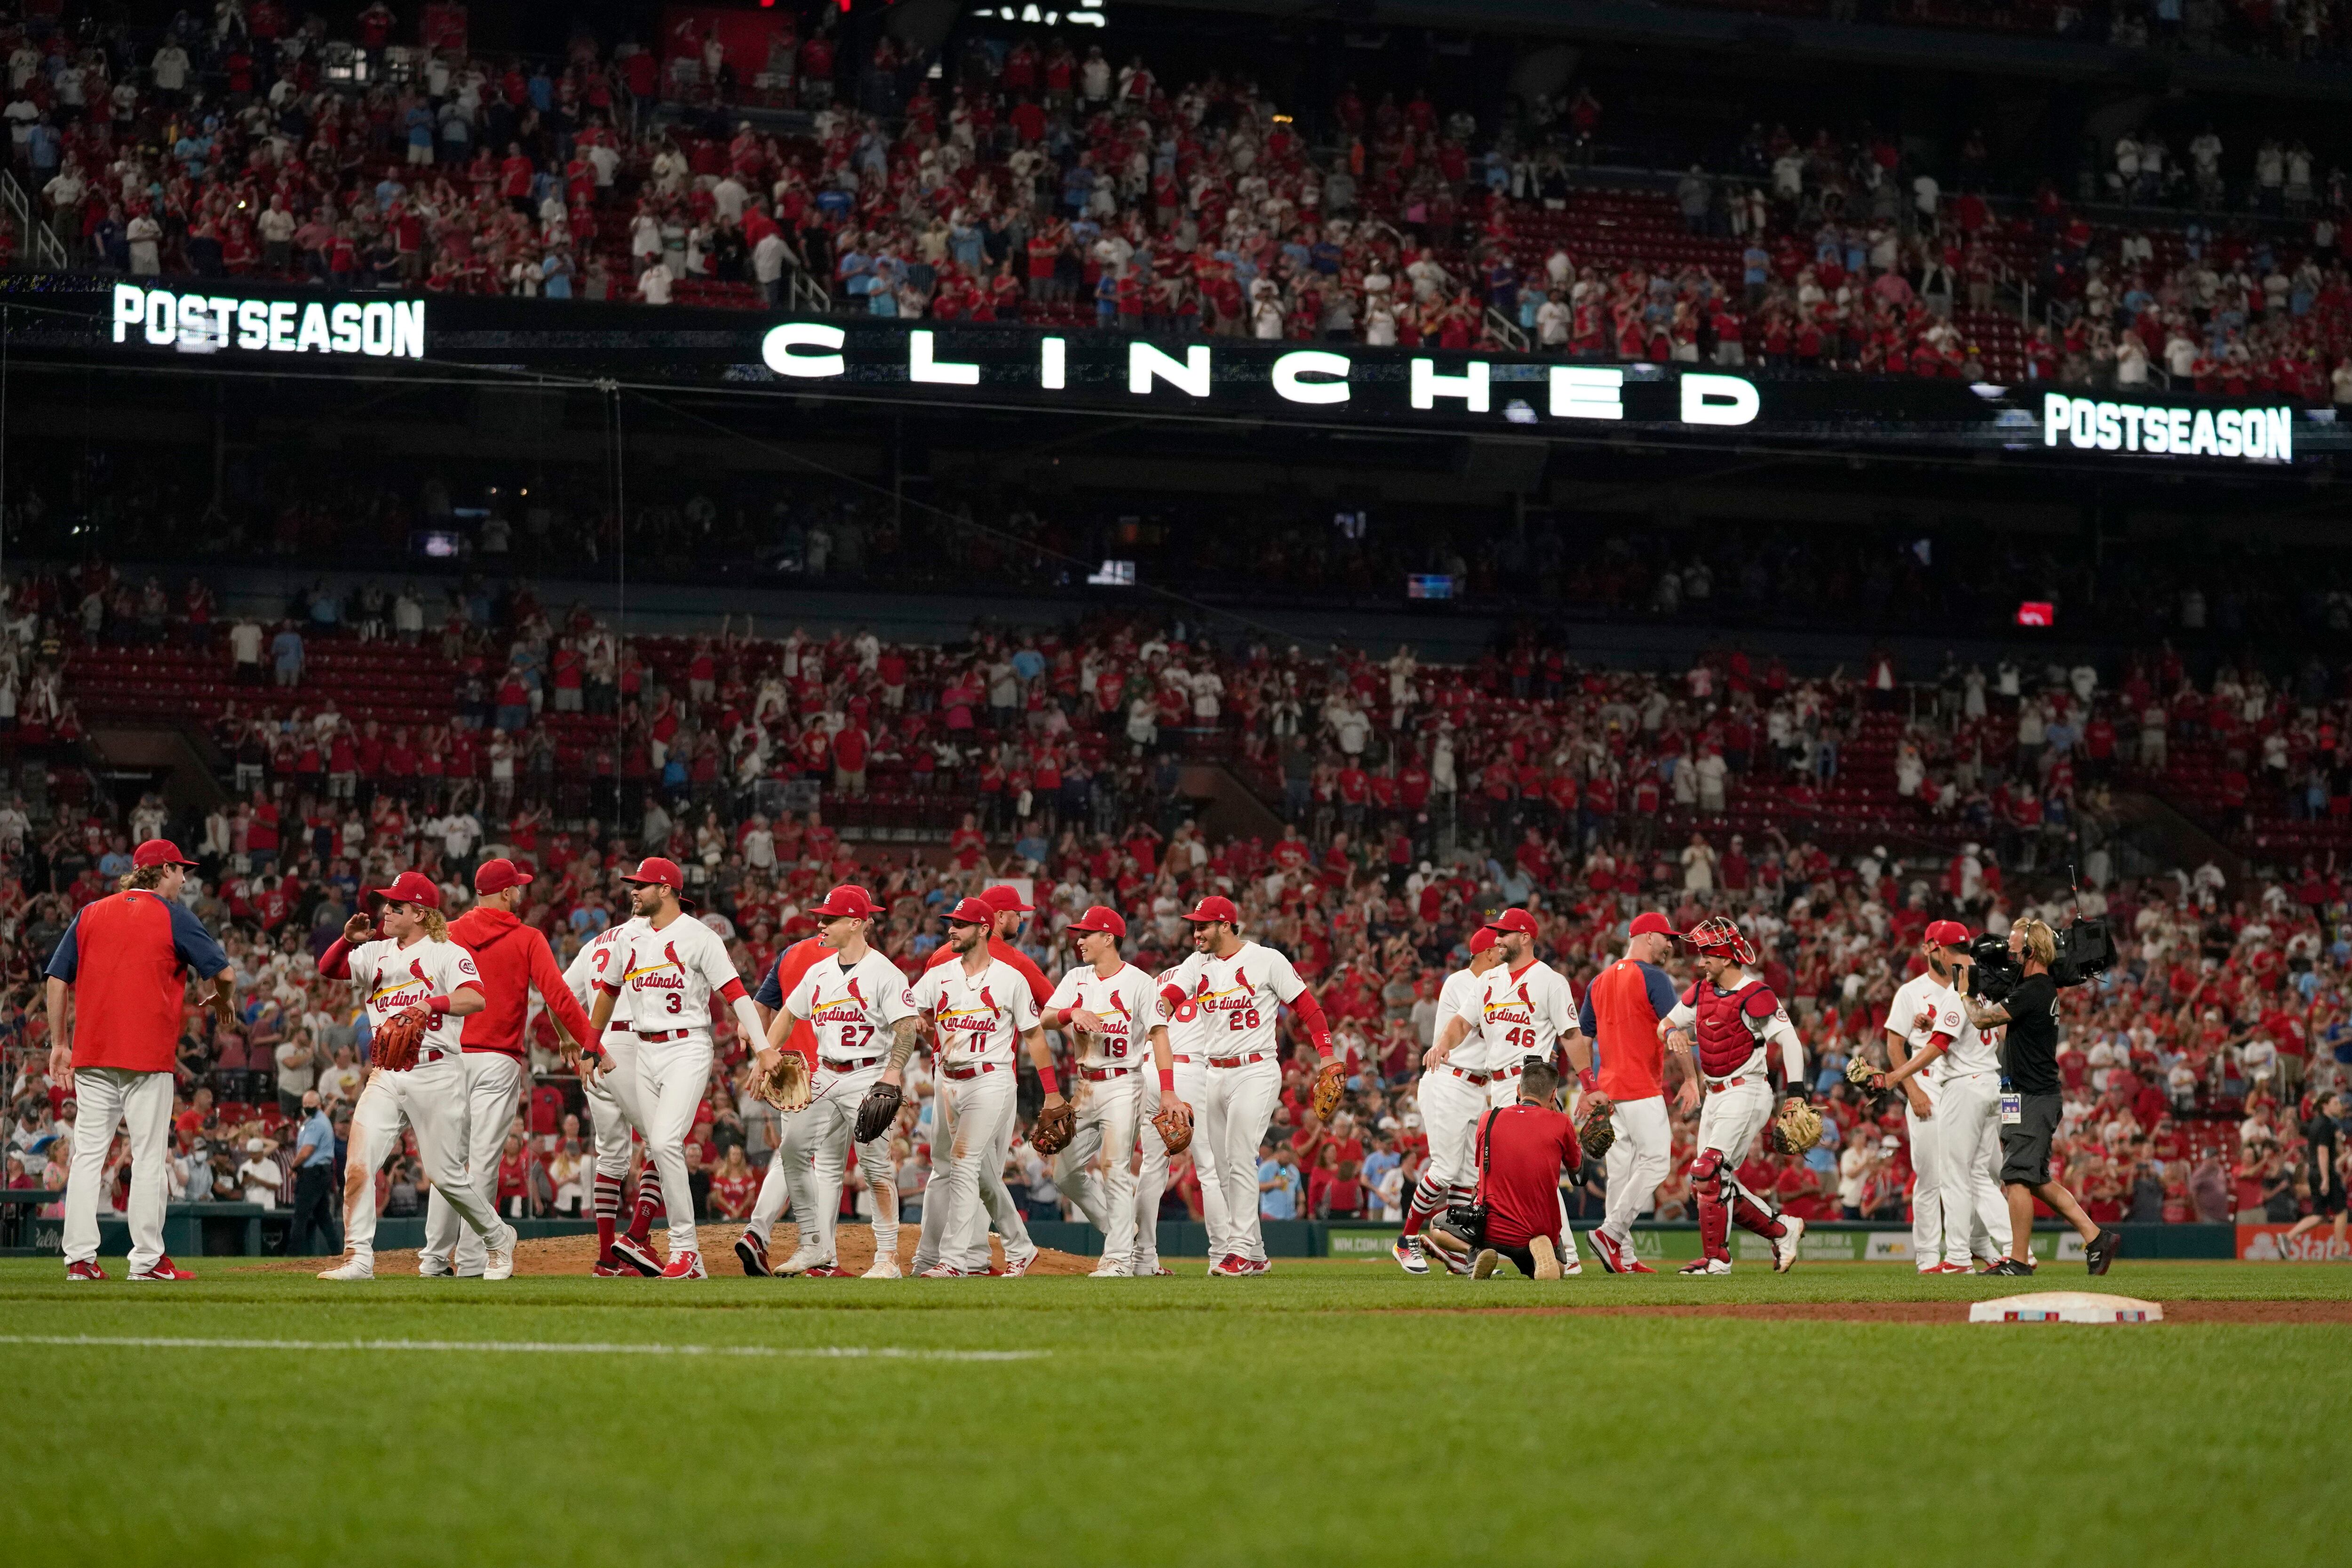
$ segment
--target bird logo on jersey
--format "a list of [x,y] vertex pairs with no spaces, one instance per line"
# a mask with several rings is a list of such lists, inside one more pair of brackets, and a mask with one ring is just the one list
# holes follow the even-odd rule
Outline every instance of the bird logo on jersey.
[[1254,990],[1244,973],[1236,969],[1234,986],[1223,990],[1211,992],[1204,987],[1192,999],[1196,1012],[1237,1011],[1253,1006],[1255,999]]
[[867,1005],[859,988],[859,982],[855,975],[848,978],[846,989],[848,996],[857,1004],[861,1010],[866,1009]]

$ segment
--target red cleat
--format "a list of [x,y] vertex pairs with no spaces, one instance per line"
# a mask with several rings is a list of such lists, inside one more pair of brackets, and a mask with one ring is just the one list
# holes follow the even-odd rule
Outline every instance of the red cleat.
[[101,1267],[94,1260],[74,1262],[68,1266],[65,1278],[70,1282],[81,1281],[104,1280],[107,1277]]
[[681,1253],[672,1258],[662,1270],[660,1277],[667,1280],[691,1279],[706,1279],[708,1276],[698,1253],[689,1251]]
[[1628,1243],[1619,1242],[1601,1229],[1596,1228],[1587,1233],[1587,1237],[1605,1271],[1614,1274],[1624,1273],[1655,1273],[1654,1269],[1642,1261]]
[[663,1265],[646,1243],[627,1235],[615,1237],[612,1248],[614,1255],[624,1266],[645,1277],[659,1277],[663,1272]]
[[847,1279],[855,1277],[851,1272],[835,1263],[828,1262],[815,1265],[802,1271],[800,1278]]
[[766,1243],[755,1234],[747,1231],[734,1243],[734,1249],[745,1274],[751,1277],[770,1277],[772,1272],[769,1262]]
[[592,1276],[600,1278],[621,1277],[634,1277],[636,1271],[620,1263],[616,1258],[599,1258],[591,1268]]
[[159,1258],[152,1267],[146,1270],[131,1272],[127,1277],[132,1282],[159,1282],[192,1280],[195,1278],[194,1274],[177,1268],[167,1254]]
[[1220,1277],[1240,1277],[1250,1271],[1246,1260],[1236,1254],[1229,1254],[1207,1269],[1210,1275]]

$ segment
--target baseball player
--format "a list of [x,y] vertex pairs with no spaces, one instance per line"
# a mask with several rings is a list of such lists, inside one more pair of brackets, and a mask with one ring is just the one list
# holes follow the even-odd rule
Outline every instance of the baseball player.
[[761,1038],[758,1018],[721,938],[698,920],[686,918],[682,872],[673,861],[648,856],[624,881],[631,885],[635,914],[646,922],[616,954],[622,973],[600,978],[590,1023],[601,1035],[624,988],[632,995],[632,1027],[637,1045],[638,1094],[652,1160],[658,1172],[668,1216],[668,1257],[660,1275],[664,1279],[706,1279],[682,1149],[707,1086],[715,1054],[709,1028],[714,997],[727,1001],[746,1040]]
[[[1160,1083],[1147,1077],[1143,1085],[1140,1135],[1141,1150],[1137,1183],[1137,1244],[1129,1272],[1138,1277],[1166,1276],[1173,1273],[1160,1263],[1158,1247],[1160,1206],[1169,1180],[1171,1157],[1152,1119],[1160,1111],[1162,1093]],[[1205,1026],[1196,1008],[1180,1008],[1167,1022],[1175,1098],[1196,1110],[1204,1100],[1207,1070]],[[1187,1150],[1196,1174],[1211,1256],[1223,1257],[1231,1249],[1225,1195],[1213,1154],[1197,1136]],[[1171,967],[1153,978],[1154,993],[1171,984],[1177,969]]]
[[379,1166],[397,1149],[404,1121],[414,1130],[425,1177],[483,1242],[485,1280],[509,1279],[517,1234],[467,1177],[468,1097],[458,1019],[483,1009],[487,1000],[472,955],[448,937],[439,887],[432,879],[414,870],[400,874],[390,888],[370,891],[382,900],[382,939],[371,940],[368,917],[355,914],[319,962],[321,977],[351,980],[375,1031],[415,1006],[425,1008],[431,1020],[412,1068],[396,1072],[379,1068],[371,1070],[352,1113],[345,1187],[346,1259],[318,1277],[341,1282],[373,1279],[376,1212],[373,1180]]
[[[1140,1226],[1132,1162],[1142,1103],[1137,1031],[1146,1030],[1161,1099],[1178,1100],[1168,1027],[1154,1016],[1152,979],[1119,956],[1126,922],[1114,910],[1095,905],[1068,925],[1084,965],[1067,972],[1045,1003],[1045,1015],[1060,1030],[1075,1032],[1079,1047],[1076,1066],[1079,1078],[1091,1086],[1077,1113],[1072,1141],[1057,1154],[1056,1181],[1106,1238],[1101,1260],[1093,1278],[1129,1278]],[[1050,1058],[1038,1069],[1050,1104],[1058,1100],[1058,1086]],[[1087,1169],[1098,1153],[1104,1158],[1100,1178]]]
[[[808,1106],[787,1116],[774,1163],[782,1166],[800,1234],[799,1247],[775,1273],[845,1278],[837,1262],[836,1234],[842,1186],[861,1101],[878,1080],[898,1039],[906,1039],[910,1053],[920,1026],[904,973],[866,942],[867,921],[884,912],[861,885],[836,886],[812,911],[822,923],[820,939],[829,951],[803,973],[770,1023],[761,1071],[780,1055],[795,1023],[806,1021],[816,1036],[818,1066]],[[887,1126],[877,1138],[856,1146],[856,1155],[874,1199],[875,1258],[865,1278],[899,1279],[897,1197]]]
[[[1470,965],[1448,974],[1441,988],[1436,1012],[1437,1037],[1425,1054],[1415,1096],[1428,1148],[1392,1257],[1408,1274],[1426,1275],[1430,1269],[1421,1235],[1432,1219],[1452,1205],[1469,1200],[1475,1178],[1469,1156],[1480,1115],[1488,1109],[1487,1089],[1493,1080],[1494,1053],[1485,1037],[1479,1000],[1485,976],[1505,962],[1491,928],[1482,926],[1469,937]],[[1468,1273],[1470,1261],[1441,1247],[1439,1259],[1455,1273]],[[1516,1070],[1521,1064],[1515,1053],[1510,1065]]]
[[[524,888],[534,879],[503,857],[486,860],[474,875],[478,904],[449,924],[450,936],[471,953],[482,977],[487,1005],[465,1020],[461,1038],[468,1102],[467,1171],[486,1203],[496,1208],[497,1168],[527,1077],[521,1034],[533,986],[572,1043],[566,1055],[601,1057],[583,1008],[565,984],[544,935],[520,920]],[[479,1240],[469,1234],[461,1239],[456,1210],[437,1187],[430,1193],[419,1272],[426,1277],[478,1276],[485,1266]]]
[[[985,1226],[974,1215],[994,1204],[982,1175],[1003,1170],[1013,1129],[1015,1091],[1014,1037],[1024,1037],[1033,1060],[1049,1062],[1038,1005],[1023,973],[991,952],[988,939],[996,913],[980,899],[967,898],[948,915],[948,940],[957,962],[930,966],[912,988],[912,1005],[929,1018],[938,1047],[938,1091],[954,1121],[949,1158],[938,1163],[924,1205],[921,1251],[939,1259],[920,1275],[937,1279],[990,1273]],[[898,1083],[917,1036],[908,1029],[895,1038],[884,1080]],[[1006,1216],[994,1213],[1002,1230]]]
[[[982,1172],[986,1203],[971,1212],[972,1234],[961,1239],[965,1252],[985,1252],[987,1228],[992,1219],[1003,1241],[1006,1275],[1024,1275],[1038,1252],[1005,1183],[1001,1166]],[[1014,943],[1027,915],[1034,911],[1012,885],[1001,883],[985,889],[977,898],[992,912],[987,947],[992,955],[1020,972],[1029,987],[1041,1015],[1053,988],[1034,962]],[[953,1137],[952,1096],[934,1103],[933,1150],[947,1146]],[[925,1226],[914,1262],[919,1272],[937,1265],[942,1260],[929,1244],[936,1232]],[[953,946],[944,943],[933,952],[927,964],[935,968],[957,959]]]
[[[767,1252],[774,1224],[791,1202],[791,1184],[784,1163],[771,1155],[746,1230],[738,1238],[734,1248],[746,1275],[768,1278],[773,1271]],[[764,1026],[772,1026],[786,997],[811,968],[833,952],[821,936],[805,938],[779,954],[754,994],[754,1005]],[[816,1068],[816,1035],[806,1020],[792,1021],[782,1048],[798,1052],[810,1061],[812,1079]],[[896,1189],[889,1195],[895,1222]],[[883,1197],[877,1193],[877,1210]]]
[[1204,896],[1182,919],[1192,927],[1193,952],[1160,992],[1167,1018],[1188,1005],[1202,1018],[1209,1070],[1199,1112],[1201,1130],[1194,1146],[1205,1140],[1225,1193],[1229,1250],[1208,1267],[1210,1275],[1234,1277],[1265,1274],[1269,1268],[1260,1222],[1257,1156],[1282,1090],[1277,1033],[1279,1008],[1287,1004],[1297,1014],[1320,1059],[1317,1081],[1340,1075],[1345,1067],[1333,1054],[1327,1019],[1286,955],[1239,936],[1239,912],[1229,898]]
[[1698,1208],[1703,1256],[1679,1270],[1684,1275],[1719,1276],[1732,1272],[1727,1226],[1733,1221],[1772,1242],[1775,1272],[1785,1272],[1796,1260],[1804,1221],[1781,1215],[1738,1183],[1734,1170],[1774,1113],[1774,1097],[1768,1077],[1768,1042],[1780,1046],[1786,1096],[1804,1099],[1803,1049],[1780,1000],[1749,970],[1756,961],[1752,948],[1730,919],[1719,916],[1703,921],[1684,939],[1695,946],[1700,977],[1669,1014],[1668,1049],[1696,1049],[1704,1085],[1704,1100],[1690,1181]]
[[[1487,1089],[1489,1105],[1507,1106],[1517,1101],[1517,1081],[1525,1060],[1540,1059],[1559,1066],[1562,1058],[1574,1068],[1584,1094],[1598,1094],[1591,1043],[1580,1026],[1573,989],[1564,976],[1534,955],[1538,922],[1528,909],[1506,909],[1488,923],[1504,962],[1481,978],[1477,997],[1482,1027],[1498,1061]],[[1566,1225],[1564,1204],[1561,1208],[1562,1267],[1565,1277],[1576,1278],[1582,1272],[1572,1229]]]
[[[656,1277],[664,1265],[650,1246],[650,1223],[656,1212],[665,1212],[657,1167],[648,1159],[640,1173],[637,1202],[626,1234],[615,1235],[635,1139],[645,1134],[647,1126],[639,1088],[636,1040],[630,1023],[632,997],[625,989],[616,996],[600,1039],[605,1070],[582,1077],[591,1115],[594,1152],[593,1204],[600,1250],[590,1272],[601,1278],[635,1273]],[[647,928],[642,918],[635,917],[606,929],[576,953],[563,978],[582,1006],[593,1009],[601,979],[620,976],[630,942]]]
[[[1664,1097],[1662,1027],[1677,1003],[1675,984],[1661,965],[1671,952],[1674,932],[1664,915],[1651,910],[1637,917],[1631,924],[1625,955],[1601,971],[1587,987],[1580,1012],[1580,1025],[1595,1042],[1599,1098],[1609,1106],[1614,1139],[1604,1158],[1607,1179],[1604,1218],[1589,1237],[1604,1268],[1612,1273],[1654,1272],[1632,1249],[1630,1226],[1636,1215],[1652,1205],[1657,1185],[1671,1170],[1672,1131]],[[1700,1094],[1697,1078],[1688,1071],[1687,1054],[1676,1053],[1685,1069],[1677,1107],[1686,1112],[1696,1106]]]
[[1885,1020],[1890,1067],[1885,1083],[1904,1093],[1914,1173],[1913,1239],[1915,1268],[1922,1274],[1970,1273],[1972,1259],[1990,1267],[2008,1254],[2011,1237],[2007,1205],[1995,1177],[2000,1161],[2000,1068],[1997,1048],[1969,1018],[1963,999],[1968,980],[1967,928],[1947,919],[1928,925],[1919,949],[1928,967],[1897,989]]

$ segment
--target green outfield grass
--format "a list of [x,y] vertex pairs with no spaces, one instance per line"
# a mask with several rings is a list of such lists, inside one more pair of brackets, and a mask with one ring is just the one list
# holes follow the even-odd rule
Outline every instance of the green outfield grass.
[[[2352,1448],[2352,1326],[2186,1323],[2105,1329],[1413,1311],[1427,1307],[1952,1300],[2091,1283],[2054,1266],[2034,1282],[1920,1278],[1880,1265],[1748,1271],[1719,1281],[1592,1278],[1555,1285],[1406,1279],[1384,1264],[1281,1262],[1266,1279],[656,1282],[526,1278],[501,1285],[388,1279],[354,1289],[207,1258],[186,1287],[64,1286],[54,1262],[0,1261],[0,1537],[11,1563],[1447,1563],[1452,1562],[2189,1564],[2344,1562]],[[2352,1299],[2352,1268],[2154,1263],[2118,1267],[2104,1289],[2157,1299]],[[352,1340],[614,1347],[588,1353],[342,1348]],[[76,1337],[305,1342],[232,1346],[27,1343]]]

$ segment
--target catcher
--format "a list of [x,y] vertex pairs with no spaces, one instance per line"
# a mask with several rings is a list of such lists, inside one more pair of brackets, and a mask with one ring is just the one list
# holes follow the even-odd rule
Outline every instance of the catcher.
[[[1668,1018],[1667,1047],[1675,1050],[1695,1048],[1704,1089],[1696,1152],[1688,1177],[1698,1209],[1703,1256],[1680,1270],[1685,1275],[1715,1276],[1732,1272],[1727,1229],[1731,1222],[1771,1242],[1775,1272],[1784,1272],[1797,1261],[1803,1220],[1781,1215],[1739,1184],[1734,1172],[1758,1134],[1770,1122],[1775,1152],[1801,1153],[1820,1141],[1821,1121],[1807,1102],[1802,1046],[1780,999],[1751,970],[1757,955],[1733,921],[1718,915],[1702,922],[1684,938],[1694,947],[1700,978],[1685,992]],[[1777,1100],[1768,1076],[1768,1041],[1779,1045],[1783,1085]]]
[[[1127,927],[1117,910],[1096,905],[1067,927],[1085,963],[1065,974],[1045,1005],[1046,1023],[1073,1038],[1076,1076],[1086,1084],[1083,1103],[1075,1104],[1061,1094],[1052,1055],[1041,1033],[1031,1049],[1046,1097],[1029,1136],[1037,1152],[1055,1158],[1055,1183],[1105,1236],[1105,1247],[1094,1278],[1129,1278],[1139,1229],[1133,1166],[1142,1105],[1142,1054],[1137,1034],[1147,1030],[1161,1109],[1151,1121],[1172,1155],[1190,1146],[1191,1108],[1177,1096],[1168,1026],[1150,1013],[1154,986],[1150,976],[1121,959],[1119,946]],[[1099,1153],[1103,1168],[1099,1175],[1092,1168]]]

